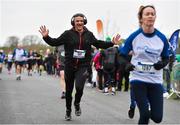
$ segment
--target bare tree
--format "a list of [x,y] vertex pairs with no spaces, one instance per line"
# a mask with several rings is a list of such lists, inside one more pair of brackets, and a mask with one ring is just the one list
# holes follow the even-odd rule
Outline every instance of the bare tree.
[[29,45],[27,46],[35,44],[39,44],[43,43],[41,38],[40,38],[36,35],[29,35],[25,36],[22,40],[23,47],[24,46],[26,46]]
[[8,37],[5,44],[3,45],[9,47],[16,46],[17,46],[17,45],[19,42],[19,38],[16,36],[12,36]]

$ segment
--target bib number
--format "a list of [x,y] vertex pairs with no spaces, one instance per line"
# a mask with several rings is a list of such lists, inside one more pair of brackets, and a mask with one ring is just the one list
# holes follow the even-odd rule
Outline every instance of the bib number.
[[137,64],[136,69],[138,72],[145,73],[149,73],[154,74],[155,72],[155,70],[153,66],[153,63],[143,62],[138,62],[138,66]]
[[73,54],[73,58],[77,58],[80,59],[85,58],[86,51],[84,50],[79,50],[75,49]]

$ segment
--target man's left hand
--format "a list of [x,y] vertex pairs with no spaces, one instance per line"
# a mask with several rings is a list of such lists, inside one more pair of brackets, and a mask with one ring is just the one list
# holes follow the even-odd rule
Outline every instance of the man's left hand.
[[117,34],[117,35],[113,37],[112,43],[114,44],[118,44],[120,40],[120,36],[121,38],[120,34]]

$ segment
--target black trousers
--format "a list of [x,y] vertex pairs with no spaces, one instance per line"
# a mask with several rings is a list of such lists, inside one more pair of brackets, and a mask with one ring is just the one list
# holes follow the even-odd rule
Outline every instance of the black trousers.
[[112,87],[116,87],[115,78],[115,71],[111,72],[105,72],[104,70],[104,87],[108,87],[111,86]]
[[119,73],[119,89],[123,88],[122,87],[123,82],[123,78],[125,78],[125,86],[124,91],[128,91],[129,87],[129,75],[130,73],[124,70],[120,70]]
[[[137,103],[137,105],[139,109],[140,116],[138,124],[147,124],[149,123],[149,119],[153,120],[156,123],[160,123],[162,121],[163,115],[163,86],[161,84],[143,83],[135,81],[136,82],[132,82],[131,86],[134,93],[135,99]],[[149,108],[150,106],[150,110],[149,112]]]
[[71,110],[72,100],[72,94],[74,86],[75,83],[75,87],[76,91],[74,103],[75,105],[80,104],[81,98],[83,94],[84,85],[87,77],[88,75],[88,70],[87,72],[88,67],[71,68],[66,66],[65,67],[65,76],[66,92],[66,108],[67,110]]
[[104,73],[103,69],[98,69],[97,72],[98,78],[99,76],[98,81],[98,86],[100,90],[103,90],[104,86],[103,88],[103,77]]

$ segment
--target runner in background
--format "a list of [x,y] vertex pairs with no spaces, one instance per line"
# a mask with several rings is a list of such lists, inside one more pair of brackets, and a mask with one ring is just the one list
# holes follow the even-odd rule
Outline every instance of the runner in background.
[[57,48],[56,46],[57,54],[57,59],[59,63],[59,67],[60,77],[60,86],[62,91],[61,94],[61,99],[65,99],[66,96],[65,95],[66,92],[65,87],[64,70],[64,63],[65,59],[64,46],[58,46]]
[[13,56],[13,58],[15,61],[16,77],[16,80],[21,80],[21,76],[22,68],[24,64],[24,58],[26,55],[26,53],[24,49],[23,49],[21,44],[18,44],[16,49],[14,49]]
[[13,61],[13,56],[12,51],[9,51],[7,57],[7,64],[8,74],[11,74],[11,72]]

